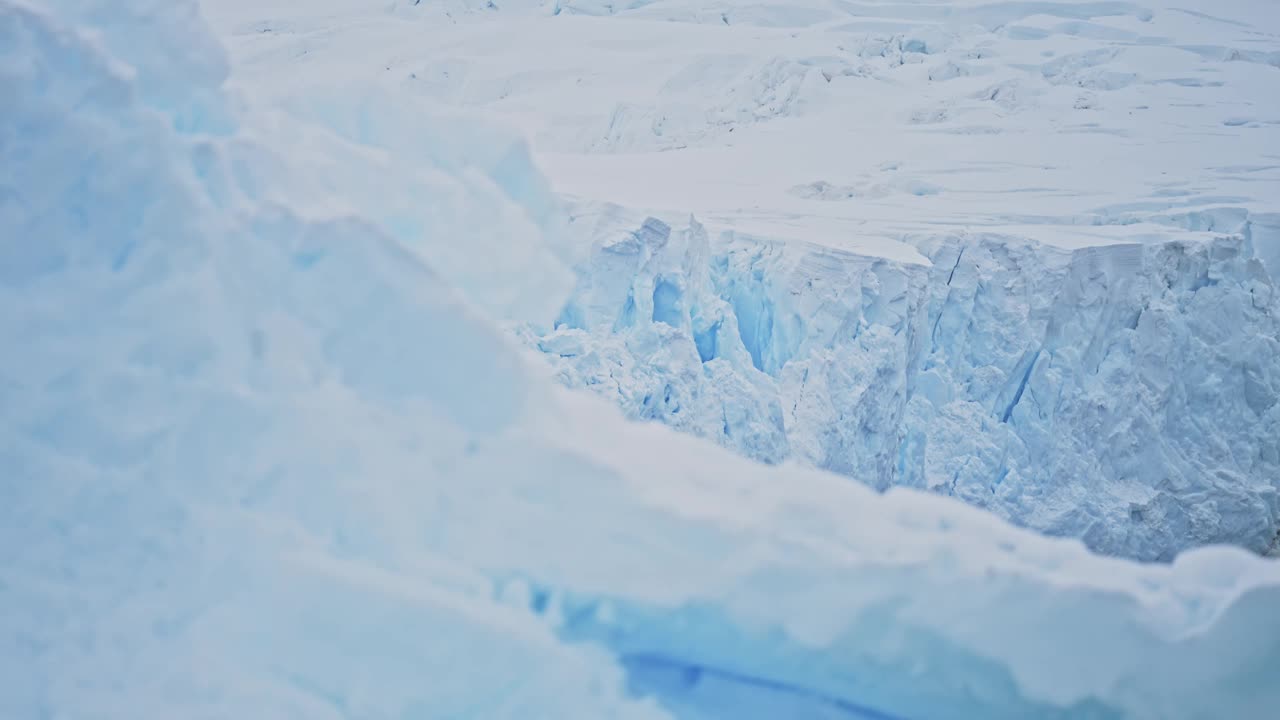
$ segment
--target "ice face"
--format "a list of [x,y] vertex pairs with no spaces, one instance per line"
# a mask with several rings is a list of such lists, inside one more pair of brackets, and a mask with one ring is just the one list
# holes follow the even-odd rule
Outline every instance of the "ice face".
[[[1075,542],[1046,540],[950,499],[899,489],[884,495],[814,469],[765,467],[660,426],[628,423],[602,400],[556,388],[491,319],[504,305],[482,303],[486,274],[473,270],[459,283],[431,266],[441,236],[402,241],[403,224],[366,194],[342,199],[355,181],[390,171],[385,134],[363,141],[286,119],[237,112],[214,79],[148,85],[152,73],[210,66],[207,35],[186,2],[128,6],[145,18],[175,18],[174,41],[151,44],[154,23],[110,24],[123,4],[0,2],[0,86],[12,101],[0,112],[0,524],[0,715],[7,717],[595,717],[626,718],[831,715],[838,717],[1262,716],[1280,702],[1270,671],[1280,653],[1280,568],[1235,548],[1198,549],[1163,567],[1097,557]],[[430,186],[410,167],[389,188],[432,188],[466,207],[492,205],[485,233],[511,232],[512,251],[545,257],[536,199],[504,181],[537,176],[530,166],[485,163],[487,144],[452,166],[439,160]],[[635,325],[678,323],[688,302],[675,275],[634,300]],[[728,323],[703,344],[716,359],[767,369],[784,357],[760,343],[755,355],[728,342],[735,328]],[[519,289],[560,304],[557,279],[530,276]],[[900,323],[902,302],[872,303],[877,319]],[[196,105],[217,122],[175,122]],[[415,219],[428,229],[453,226],[425,210]],[[348,173],[325,185],[328,162]]]
[[531,337],[570,387],[588,387],[615,401],[633,418],[656,419],[770,464],[790,459],[844,474],[881,489],[895,484],[933,490],[994,511],[1013,522],[1056,535],[1079,537],[1095,550],[1149,560],[1167,559],[1187,547],[1223,541],[1266,552],[1279,528],[1280,318],[1274,287],[1244,233],[1061,250],[1014,237],[975,234],[906,237],[930,262],[902,263],[822,247],[726,232],[714,238],[697,222],[674,230],[655,218],[642,222],[616,207],[582,208],[579,220],[595,243],[579,270],[581,280],[554,330]]

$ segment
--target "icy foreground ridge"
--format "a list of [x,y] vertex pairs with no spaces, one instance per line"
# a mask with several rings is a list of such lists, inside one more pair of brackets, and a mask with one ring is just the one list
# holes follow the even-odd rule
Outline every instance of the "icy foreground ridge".
[[[551,331],[531,340],[556,363],[561,380],[611,398],[632,418],[655,419],[771,464],[791,458],[884,488],[898,484],[948,494],[1049,534],[1079,537],[1098,552],[1165,561],[1187,547],[1226,541],[1264,553],[1274,546],[1280,519],[1280,300],[1244,229],[1242,233],[1063,250],[1012,237],[977,234],[907,237],[930,263],[894,262],[801,242],[782,242],[725,231],[713,237],[697,221],[676,227],[607,207],[583,209],[575,221],[590,251],[577,289]],[[1182,222],[1231,228],[1243,221],[1228,211],[1221,216],[1183,218]]]
[[[509,234],[510,253],[550,263],[536,174],[514,142],[493,161],[494,135],[405,106],[428,137],[404,152],[434,165],[400,169],[388,139],[301,126],[286,117],[234,113],[223,92],[223,59],[186,1],[0,3],[0,134],[0,512],[0,715],[6,718],[297,717],[313,718],[1264,717],[1280,703],[1273,671],[1280,659],[1280,566],[1231,548],[1199,549],[1161,567],[1093,556],[1076,542],[1046,540],[951,500],[903,490],[885,495],[816,470],[767,468],[656,425],[628,424],[607,404],[557,388],[475,306],[501,311],[478,266],[446,279],[430,264],[459,262],[451,217],[396,203],[417,191],[428,209],[453,208],[487,218],[478,238]],[[529,274],[511,291],[559,304],[563,287],[557,274]],[[397,189],[375,199],[346,191],[375,178]]]

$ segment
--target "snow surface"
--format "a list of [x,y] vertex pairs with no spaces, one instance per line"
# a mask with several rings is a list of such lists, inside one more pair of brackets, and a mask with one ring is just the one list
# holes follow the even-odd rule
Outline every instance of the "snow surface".
[[[223,89],[227,63],[190,2],[179,0],[0,0],[0,109],[0,416],[0,715],[7,718],[1052,717],[1263,717],[1280,704],[1280,565],[1229,547],[1195,549],[1162,566],[1094,556],[1076,541],[1046,539],[953,500],[908,490],[877,492],[815,469],[766,467],[655,424],[631,424],[604,401],[557,387],[492,318],[518,319],[529,301],[557,308],[572,283],[554,261],[563,251],[543,183],[520,144],[498,131],[379,93],[284,109],[246,107]],[[495,238],[514,261],[548,271],[511,274],[505,259],[456,247]],[[388,125],[370,121],[367,107],[386,110]],[[413,116],[417,134],[389,118]],[[324,107],[324,125],[301,121]]]
[[[1266,553],[1280,532],[1280,213],[1280,5],[1262,0],[1113,2],[955,1],[591,2],[264,3],[223,0],[206,6],[232,48],[240,87],[267,102],[375,86],[402,98],[424,98],[505,119],[526,131],[557,192],[574,197],[567,240],[556,252],[577,267],[578,289],[559,313],[527,313],[522,336],[551,359],[563,383],[597,390],[634,418],[655,419],[769,463],[791,460],[845,474],[878,488],[902,484],[952,495],[1043,532],[1078,537],[1100,552],[1165,561],[1184,548],[1225,541]],[[372,123],[397,122],[371,109]]]
[[506,118],[526,132],[558,191],[597,201],[697,217],[710,226],[871,251],[897,245],[908,232],[936,231],[939,225],[980,230],[1033,227],[1036,241],[1074,247],[1132,238],[1185,211],[1237,206],[1252,213],[1280,212],[1280,107],[1272,92],[1280,62],[1280,9],[1266,0],[1038,1],[949,0],[932,4],[899,0],[750,2],[514,0],[506,3],[331,0],[309,3],[220,0],[205,5],[243,71],[237,81],[272,98],[315,82],[335,87],[377,85]]

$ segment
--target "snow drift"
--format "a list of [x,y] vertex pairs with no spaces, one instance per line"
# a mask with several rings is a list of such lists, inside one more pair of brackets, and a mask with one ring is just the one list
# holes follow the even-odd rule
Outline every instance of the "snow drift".
[[[488,144],[412,172],[396,164],[388,136],[363,136],[240,112],[221,90],[224,64],[188,1],[0,0],[0,117],[0,507],[0,713],[9,718],[238,717],[868,717],[1262,717],[1280,701],[1272,670],[1280,660],[1280,567],[1233,548],[1197,549],[1162,567],[1092,556],[1078,542],[1046,540],[951,500],[904,490],[881,494],[814,470],[765,467],[655,425],[629,424],[603,402],[556,388],[487,318],[520,301],[497,301],[482,264],[503,259],[477,253],[460,279],[431,269],[460,261],[448,216],[388,213],[391,201],[421,193],[425,208],[488,208],[481,238],[507,234],[514,257],[554,257],[534,194],[511,190],[537,177],[519,151],[487,164]],[[530,272],[505,298],[561,299],[559,279]],[[420,114],[424,134],[476,141],[467,129]],[[341,195],[359,181],[388,186],[387,198]]]

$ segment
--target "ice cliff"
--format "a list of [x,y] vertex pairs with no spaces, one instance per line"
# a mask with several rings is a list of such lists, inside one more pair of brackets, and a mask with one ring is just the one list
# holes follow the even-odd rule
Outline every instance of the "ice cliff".
[[[1091,555],[1078,542],[1041,538],[953,500],[900,489],[885,495],[814,469],[766,467],[656,425],[632,424],[598,399],[560,389],[499,330],[492,317],[519,320],[527,297],[556,307],[565,288],[537,175],[517,141],[407,105],[419,133],[361,119],[364,101],[270,112],[245,109],[223,90],[225,64],[189,1],[0,0],[0,238],[0,621],[0,715],[7,718],[298,717],[313,718],[1262,717],[1280,704],[1274,669],[1280,661],[1280,566],[1232,548],[1198,549],[1158,567]],[[805,351],[807,338],[842,327],[837,312],[793,329],[746,275],[725,303],[689,317],[707,357],[776,373]],[[865,333],[907,333],[926,301],[904,270],[871,265],[858,294],[829,290],[878,323]],[[634,299],[636,327],[683,316],[691,290],[677,278]],[[463,217],[483,220],[475,241],[504,236],[506,256],[457,253]],[[1032,402],[1042,359],[1009,416],[1019,422]],[[1209,279],[1233,264],[1228,245],[1210,246]],[[518,275],[504,271],[520,262],[552,271]],[[738,321],[755,341],[734,344]],[[853,262],[821,255],[795,262]]]
[[1048,534],[1079,537],[1099,552],[1163,561],[1187,547],[1226,541],[1265,553],[1280,530],[1280,310],[1274,282],[1254,253],[1247,216],[1229,211],[1170,219],[1190,230],[1217,229],[1192,236],[1064,250],[1023,238],[975,233],[905,237],[923,256],[917,264],[869,257],[822,245],[707,230],[695,221],[665,222],[608,206],[587,205],[576,213],[578,243],[587,248],[576,290],[550,331],[530,332],[530,341],[553,360],[565,384],[592,389],[618,403],[631,418],[655,419],[770,464],[790,459],[846,475],[878,488],[899,485],[942,492]]

